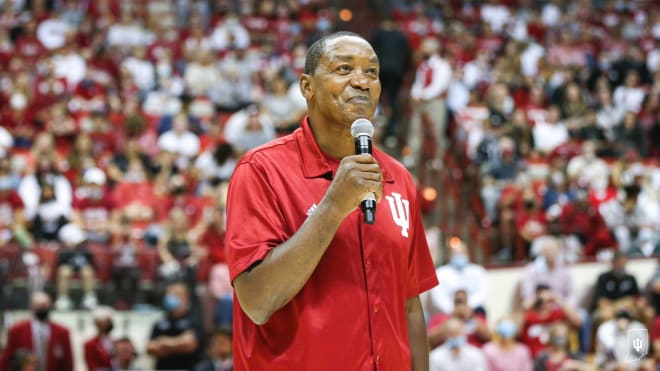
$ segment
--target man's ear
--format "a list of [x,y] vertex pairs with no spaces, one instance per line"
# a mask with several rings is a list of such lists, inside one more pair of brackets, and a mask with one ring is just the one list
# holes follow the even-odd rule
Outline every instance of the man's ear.
[[299,79],[299,84],[300,90],[303,96],[307,100],[311,99],[313,96],[313,79],[311,75],[306,74],[302,74]]

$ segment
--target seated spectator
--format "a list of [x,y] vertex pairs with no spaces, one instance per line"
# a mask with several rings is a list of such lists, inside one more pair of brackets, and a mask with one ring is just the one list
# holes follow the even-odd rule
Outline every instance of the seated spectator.
[[582,320],[577,312],[576,312],[559,297],[551,291],[547,285],[539,285],[536,289],[536,296],[533,304],[531,308],[525,311],[524,316],[521,334],[521,339],[524,344],[528,346],[534,358],[547,347],[549,336],[548,332],[551,325],[560,322],[567,322],[573,329],[582,326]]
[[581,186],[589,186],[596,179],[609,175],[610,171],[606,162],[596,156],[597,146],[595,142],[591,141],[585,141],[582,146],[582,153],[578,156],[574,157],[568,162],[567,169],[567,174],[569,178],[569,182],[576,181]]
[[178,282],[168,284],[163,301],[163,308],[167,314],[165,318],[155,323],[147,347],[148,354],[155,358],[155,369],[162,370],[172,369],[181,370],[191,370],[199,360],[201,352],[202,336],[201,327],[195,317],[191,316],[190,307],[190,295],[185,284]]
[[132,307],[135,302],[139,287],[139,281],[142,273],[138,263],[138,239],[133,232],[130,219],[126,217],[121,217],[116,232],[113,237],[112,245],[114,256],[111,273],[116,296],[116,302],[115,306],[120,309],[128,307]]
[[438,314],[430,318],[428,326],[428,331],[427,335],[432,349],[448,340],[448,331],[447,322],[453,318],[463,321],[463,330],[469,344],[479,348],[491,339],[491,334],[483,312],[475,312],[468,304],[468,294],[463,290],[459,290],[455,292],[453,313],[447,314]]
[[271,119],[263,110],[260,105],[251,105],[245,109],[235,113],[230,117],[225,126],[224,133],[226,139],[239,153],[243,153],[249,150],[265,143],[275,138],[275,131]]
[[230,327],[220,327],[212,333],[209,340],[209,344],[207,348],[207,357],[195,365],[193,371],[233,371],[232,345],[232,331]]
[[443,345],[430,352],[430,371],[487,371],[486,361],[481,350],[467,343],[464,332],[464,326],[461,320],[455,319],[451,319],[446,322],[447,332],[447,339]]
[[199,186],[201,194],[205,194],[208,189],[214,187],[218,183],[228,181],[236,165],[237,161],[232,145],[228,143],[224,142],[218,144],[214,147],[201,153],[196,160],[194,166],[197,171],[200,182]]
[[96,168],[89,168],[84,172],[82,185],[76,191],[74,195],[72,221],[82,227],[86,234],[89,241],[93,242],[104,243],[109,242],[113,230],[119,216],[114,200],[106,186],[106,176],[102,169]]
[[484,312],[484,308],[488,287],[487,277],[485,269],[481,266],[470,262],[468,254],[467,247],[463,242],[460,241],[449,248],[449,262],[436,270],[437,279],[444,283],[437,286],[430,290],[429,295],[429,305],[427,305],[427,311],[433,314],[440,312],[446,314],[452,313],[454,310],[455,296],[457,291],[462,290],[466,292],[468,300],[467,304],[470,309]]
[[643,130],[638,121],[636,113],[629,111],[625,115],[622,123],[614,127],[614,141],[618,155],[620,156],[624,154],[629,150],[636,150],[645,158],[647,154],[647,139]]
[[569,184],[563,172],[556,172],[549,176],[547,187],[544,193],[543,193],[542,208],[547,211],[552,207],[556,205],[560,208],[567,204],[575,201],[576,197],[575,191]]
[[36,207],[35,213],[31,222],[30,231],[34,238],[38,242],[53,242],[57,241],[59,232],[64,225],[68,223],[70,215],[67,209],[63,209],[57,201],[54,186],[47,181],[40,186],[40,197],[39,202]]
[[24,176],[18,188],[18,192],[25,206],[25,213],[26,219],[32,221],[36,214],[43,196],[42,187],[45,184],[53,188],[48,195],[48,201],[53,203],[53,208],[59,210],[59,213],[68,217],[71,211],[72,197],[72,191],[70,182],[59,172],[56,166],[54,155],[42,154],[36,160],[36,168],[33,174],[29,174]]
[[80,274],[82,280],[83,290],[83,294],[82,307],[86,309],[92,309],[96,307],[98,303],[95,291],[95,276],[94,261],[92,255],[86,245],[87,239],[84,231],[78,226],[74,224],[67,224],[59,231],[59,239],[64,246],[58,251],[57,258],[57,291],[58,297],[55,303],[56,310],[71,310],[73,307],[73,303],[69,297],[70,281],[74,274]]
[[616,242],[606,225],[604,220],[599,211],[590,203],[587,192],[583,189],[576,190],[576,198],[574,203],[566,203],[561,209],[558,221],[562,233],[576,236],[584,247],[582,256],[595,256],[598,252],[617,248]]
[[161,151],[165,151],[174,154],[183,167],[187,166],[189,160],[198,154],[200,147],[199,137],[188,129],[188,119],[184,113],[179,113],[174,117],[173,122],[172,129],[165,132],[158,138],[158,146]]
[[573,371],[596,371],[597,368],[581,359],[578,355],[570,352],[570,328],[564,323],[559,322],[551,326],[548,332],[548,344],[544,351],[539,354],[534,361],[534,371],[572,370]]
[[604,129],[598,125],[596,112],[592,110],[588,110],[587,113],[582,122],[582,124],[576,134],[577,138],[582,141],[592,141],[596,144],[597,148],[601,149],[605,145],[607,141],[607,137]]
[[267,86],[267,90],[261,102],[265,113],[270,116],[275,130],[279,133],[287,133],[291,132],[300,125],[301,120],[306,111],[306,107],[301,107],[298,102],[289,95],[288,83],[283,76],[276,76]]
[[598,317],[602,322],[611,319],[614,315],[617,308],[625,307],[631,309],[635,306],[634,302],[639,298],[640,292],[637,282],[634,276],[626,271],[627,258],[623,252],[615,252],[612,258],[610,270],[600,274],[597,279],[595,285],[592,308],[597,312]]
[[10,159],[6,156],[0,156],[0,248],[10,242],[17,242],[24,247],[30,246],[32,242],[32,238],[28,231],[24,213],[24,204],[16,190],[16,186],[18,183],[18,178],[11,173],[10,164]]
[[185,68],[184,78],[189,94],[193,96],[206,96],[209,92],[221,79],[220,71],[218,69],[216,57],[211,50],[199,49],[194,58]]
[[107,307],[99,307],[94,310],[93,315],[94,324],[97,330],[97,335],[85,341],[83,347],[85,360],[88,370],[93,371],[108,370],[113,368],[112,356],[115,352],[114,347],[114,343],[110,335],[113,329],[113,313],[111,309]]
[[647,333],[647,328],[640,322],[634,319],[630,312],[624,309],[617,311],[614,317],[603,323],[598,327],[596,338],[596,363],[599,369],[610,370],[637,370],[642,364],[640,360],[644,354],[635,351],[630,340],[630,334],[636,331],[640,333]]
[[535,149],[543,153],[549,154],[550,152],[563,143],[569,140],[569,132],[564,122],[560,121],[560,109],[556,106],[550,106],[546,120],[537,121],[533,129],[534,143]]
[[498,340],[490,342],[484,345],[482,349],[489,371],[532,371],[532,360],[530,352],[527,347],[516,340],[517,327],[514,321],[509,318],[504,318],[496,323],[495,331],[498,336]]
[[158,251],[160,259],[162,263],[159,269],[159,272],[162,278],[169,282],[174,281],[181,280],[185,282],[191,290],[195,288],[197,283],[197,266],[199,258],[198,248],[194,240],[193,241],[189,232],[189,220],[185,212],[182,208],[175,208],[170,211],[169,216],[164,233],[158,238]]

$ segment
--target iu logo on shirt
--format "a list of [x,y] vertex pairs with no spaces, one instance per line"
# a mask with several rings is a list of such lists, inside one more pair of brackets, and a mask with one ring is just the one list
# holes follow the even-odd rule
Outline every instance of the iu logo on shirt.
[[385,196],[389,204],[390,210],[393,220],[397,226],[401,227],[401,236],[408,238],[409,222],[409,201],[401,198],[401,194],[393,192],[389,195]]

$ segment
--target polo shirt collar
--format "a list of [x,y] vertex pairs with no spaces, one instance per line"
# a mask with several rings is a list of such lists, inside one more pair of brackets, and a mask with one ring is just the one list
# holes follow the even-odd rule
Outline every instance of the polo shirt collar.
[[[295,137],[298,147],[299,153],[301,160],[303,173],[306,178],[328,177],[332,179],[341,160],[330,157],[321,150],[315,138],[309,121],[309,117],[305,116],[300,127],[295,133]],[[388,183],[394,181],[387,169],[381,168],[384,181]],[[382,156],[379,150],[374,148],[374,155],[379,161]]]

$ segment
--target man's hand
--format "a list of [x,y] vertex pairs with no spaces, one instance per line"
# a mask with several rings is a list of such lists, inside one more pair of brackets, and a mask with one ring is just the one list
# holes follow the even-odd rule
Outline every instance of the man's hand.
[[352,212],[360,203],[363,199],[371,193],[375,194],[377,203],[381,201],[382,195],[382,174],[376,159],[369,155],[353,155],[343,158],[338,168],[336,176],[327,192],[325,197],[341,215],[346,216]]

